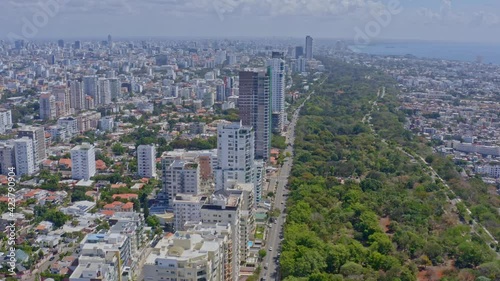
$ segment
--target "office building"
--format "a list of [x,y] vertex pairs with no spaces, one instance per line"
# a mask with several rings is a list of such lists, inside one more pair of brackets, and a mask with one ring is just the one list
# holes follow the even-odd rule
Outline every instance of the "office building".
[[218,136],[217,165],[215,172],[215,176],[216,190],[225,190],[231,182],[248,183],[254,183],[254,144],[255,134],[251,126],[243,126],[240,121],[239,123],[225,124],[219,124],[217,132]]
[[11,130],[13,125],[12,118],[12,114],[11,110],[0,108],[0,134],[5,134],[6,132]]
[[33,144],[33,140],[27,137],[23,137],[13,141],[14,143],[15,156],[16,170],[16,176],[20,177],[24,175],[31,175],[35,172],[36,166],[33,153],[34,153]]
[[35,166],[38,166],[42,161],[46,159],[45,131],[43,127],[26,126],[18,129],[18,138],[26,137],[30,138],[33,143],[32,147]]
[[285,64],[284,57],[283,53],[273,52],[272,54],[272,58],[268,61],[268,65],[271,69],[271,104],[273,117],[276,116],[275,118],[272,118],[272,131],[278,134],[282,132],[284,128],[285,122]]
[[295,49],[295,58],[298,59],[304,56],[304,48],[301,46],[297,46]]
[[239,74],[239,97],[238,101],[239,107],[239,115],[243,125],[252,127],[255,132],[255,158],[267,161],[269,158],[271,143],[271,80],[270,82],[271,72],[269,67],[267,70],[249,71],[241,71]]
[[96,174],[96,168],[95,151],[94,146],[87,143],[83,143],[82,145],[76,146],[71,149],[72,171],[72,178],[76,180],[88,180]]
[[81,49],[81,41],[75,41],[74,46],[74,48],[78,50]]
[[70,84],[70,107],[77,110],[84,110],[85,108],[85,95],[83,91],[83,85],[81,82],[77,81],[71,81]]
[[305,49],[305,57],[308,61],[309,60],[313,59],[313,38],[311,36],[307,36],[306,38]]
[[57,117],[56,106],[56,101],[55,96],[49,93],[42,93],[39,98],[39,102],[40,106],[39,111],[40,115],[40,119],[45,120],[52,120],[56,118]]
[[154,145],[140,145],[137,149],[138,172],[138,176],[145,178],[156,178],[157,175],[156,170],[156,149]]

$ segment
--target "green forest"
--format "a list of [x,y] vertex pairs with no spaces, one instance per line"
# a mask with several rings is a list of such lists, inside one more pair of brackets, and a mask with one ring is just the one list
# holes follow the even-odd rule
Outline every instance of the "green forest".
[[[403,128],[404,113],[397,110],[398,104],[393,80],[378,70],[358,65],[349,64],[322,58],[328,72],[328,78],[324,84],[315,86],[315,93],[302,110],[296,129],[294,165],[289,183],[291,193],[287,203],[287,217],[280,261],[280,274],[285,281],[306,280],[314,281],[347,280],[399,280],[403,281],[422,280],[500,280],[500,265],[497,254],[460,216],[460,208],[450,203],[448,193],[442,184],[431,176],[426,165],[409,157],[398,145],[416,150],[422,144]],[[374,132],[364,118],[372,109],[371,102],[377,100],[377,91],[383,87],[387,88],[387,95],[378,102],[377,110],[371,114]]]

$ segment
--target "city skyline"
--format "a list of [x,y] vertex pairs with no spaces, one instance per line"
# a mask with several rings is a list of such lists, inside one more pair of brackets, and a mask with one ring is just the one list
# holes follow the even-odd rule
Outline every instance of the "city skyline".
[[[278,35],[285,37],[300,37],[304,34],[308,34],[315,38],[332,38],[355,40],[358,30],[364,30],[374,21],[380,23],[380,31],[375,32],[374,40],[420,40],[437,41],[500,42],[500,38],[493,35],[500,25],[500,3],[489,0],[475,1],[473,4],[463,0],[419,1],[401,0],[344,2],[335,0],[318,0],[305,3],[298,1],[275,1],[271,4],[264,4],[253,1],[217,0],[211,1],[191,0],[182,2],[175,0],[163,1],[151,0],[138,2],[110,0],[98,1],[45,0],[40,2],[30,0],[21,4],[12,2],[0,3],[0,8],[7,12],[0,16],[0,38],[7,39],[23,37],[27,39],[71,38],[106,38],[110,33],[115,38],[142,37],[270,37]],[[248,20],[252,20],[252,25],[247,24]],[[111,28],[109,21],[114,23]]]

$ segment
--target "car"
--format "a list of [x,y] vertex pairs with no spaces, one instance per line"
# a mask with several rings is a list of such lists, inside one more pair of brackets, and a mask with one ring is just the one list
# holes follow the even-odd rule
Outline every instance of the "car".
[[267,262],[264,266],[264,269],[268,269],[268,264]]
[[55,258],[55,256],[52,256],[49,260],[49,261],[53,261]]
[[272,251],[272,247],[271,248],[270,246],[269,251]]

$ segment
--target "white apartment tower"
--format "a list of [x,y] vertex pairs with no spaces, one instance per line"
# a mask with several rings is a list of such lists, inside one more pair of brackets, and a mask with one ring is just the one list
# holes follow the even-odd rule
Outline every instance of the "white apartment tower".
[[232,181],[243,183],[254,183],[254,130],[248,126],[243,126],[241,123],[223,124],[218,125],[218,148],[217,167],[215,170],[215,176],[216,190],[224,190],[228,188],[228,184]]
[[138,172],[138,176],[145,178],[156,178],[157,175],[156,170],[156,149],[154,145],[140,145],[137,149]]
[[163,187],[163,191],[167,196],[169,208],[173,208],[174,199],[177,194],[183,194],[198,195],[200,191],[200,165],[196,162],[181,160],[174,160],[170,163],[170,159],[162,159],[163,175],[162,179]]
[[0,134],[4,134],[7,132],[5,131],[11,130],[13,125],[12,120],[12,115],[11,110],[8,110],[0,108]]
[[96,168],[95,151],[94,146],[88,143],[83,143],[83,144],[75,147],[71,149],[72,169],[72,178],[76,180],[82,180],[80,179],[88,180],[96,174]]
[[15,156],[16,168],[16,172],[17,176],[28,175],[32,175],[35,171],[35,163],[33,153],[34,153],[33,146],[33,140],[27,137],[23,137],[15,140],[14,141]]
[[26,126],[18,130],[18,138],[26,137],[30,138],[33,143],[32,147],[33,151],[34,162],[35,166],[36,166],[46,159],[45,133],[44,127]]
[[98,102],[96,102],[96,104],[105,105],[109,105],[112,101],[112,97],[110,85],[110,81],[107,79],[102,78],[98,80]]
[[174,210],[174,231],[181,231],[185,230],[185,222],[201,222],[201,209],[207,200],[207,196],[202,196],[187,194],[177,194],[174,198],[173,202]]

